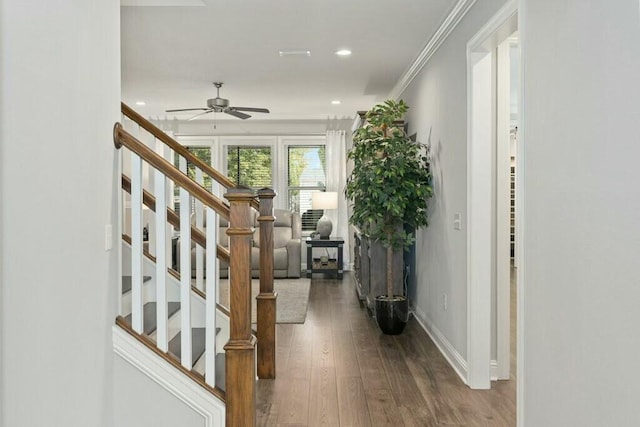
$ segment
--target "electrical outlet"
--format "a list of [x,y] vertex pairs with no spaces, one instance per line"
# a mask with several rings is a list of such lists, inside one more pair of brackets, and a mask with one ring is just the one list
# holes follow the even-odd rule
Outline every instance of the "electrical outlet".
[[444,294],[443,295],[443,307],[444,311],[447,311],[448,307],[448,297],[446,293]]

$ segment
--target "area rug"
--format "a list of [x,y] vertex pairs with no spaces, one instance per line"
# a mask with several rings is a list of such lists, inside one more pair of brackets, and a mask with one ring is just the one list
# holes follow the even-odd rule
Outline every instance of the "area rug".
[[[276,323],[305,323],[309,297],[310,279],[304,278],[298,279],[274,279],[274,289],[277,293],[276,314]],[[252,315],[251,319],[252,323],[256,323],[256,303],[255,298],[259,292],[259,279],[252,279]],[[220,304],[228,307],[229,293],[228,280],[220,279]]]

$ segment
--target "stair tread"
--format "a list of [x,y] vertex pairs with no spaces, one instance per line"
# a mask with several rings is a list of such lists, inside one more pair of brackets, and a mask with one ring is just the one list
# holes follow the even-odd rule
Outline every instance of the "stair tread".
[[[122,276],[122,293],[124,294],[130,291],[131,291],[132,285],[132,276]],[[151,276],[143,276],[143,283],[147,282],[147,281],[151,280]]]
[[[157,311],[156,302],[149,302],[143,305],[143,332],[148,335],[155,331],[157,327]],[[180,302],[168,302],[168,317],[173,316],[180,308]],[[132,322],[132,314],[128,314],[125,319],[130,325]]]
[[[205,350],[205,328],[192,328],[192,360],[194,365],[203,354]],[[181,332],[177,332],[179,333],[169,342],[168,351],[179,359],[181,358]]]

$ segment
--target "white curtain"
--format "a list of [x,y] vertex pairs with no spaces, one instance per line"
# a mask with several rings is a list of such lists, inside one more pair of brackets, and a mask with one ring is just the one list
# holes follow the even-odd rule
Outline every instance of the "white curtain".
[[350,264],[349,232],[347,202],[344,193],[346,182],[346,168],[347,164],[346,149],[346,134],[344,130],[326,132],[326,170],[327,174],[326,191],[334,191],[338,193],[338,209],[331,211],[327,211],[327,215],[332,220],[333,226],[332,236],[342,237],[345,241],[343,249],[344,259],[344,268],[346,269]]

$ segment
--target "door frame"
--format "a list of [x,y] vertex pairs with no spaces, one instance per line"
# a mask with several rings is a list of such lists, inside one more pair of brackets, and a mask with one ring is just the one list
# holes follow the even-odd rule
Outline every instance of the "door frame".
[[495,159],[496,165],[495,184],[495,264],[496,302],[495,313],[496,325],[495,329],[496,353],[495,361],[491,360],[491,380],[510,380],[511,350],[511,217],[511,156],[511,56],[512,46],[517,45],[513,37],[508,37],[495,49],[497,74],[496,83],[497,87],[496,112],[496,144]]
[[494,225],[496,220],[493,195],[494,189],[496,124],[495,51],[500,44],[518,29],[518,4],[516,0],[510,0],[491,18],[467,44],[467,160],[468,164],[467,185],[467,223],[468,233],[467,258],[467,383],[473,389],[487,389],[491,387],[491,349],[492,283],[495,279],[496,258]]

